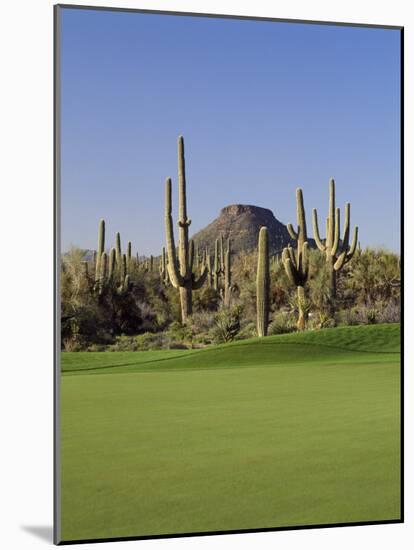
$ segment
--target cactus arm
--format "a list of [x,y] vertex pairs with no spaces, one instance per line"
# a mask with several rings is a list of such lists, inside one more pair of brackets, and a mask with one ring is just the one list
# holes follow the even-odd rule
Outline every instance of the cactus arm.
[[352,243],[350,248],[343,251],[339,257],[338,260],[335,264],[334,268],[337,270],[341,269],[343,266],[351,260],[356,250],[358,238],[358,228],[357,225],[354,229],[354,231]]
[[184,281],[178,269],[175,243],[174,238],[173,223],[171,209],[171,179],[167,177],[165,185],[165,191],[166,195],[165,200],[165,220],[166,240],[168,256],[168,263],[167,265],[169,277],[174,288],[178,288],[184,284]]
[[342,248],[341,252],[343,252],[347,253],[349,245],[350,223],[350,203],[346,203],[345,208],[345,212],[344,231],[344,235],[342,244]]
[[130,276],[127,274],[125,277],[124,282],[124,286],[123,290],[126,291],[129,289],[130,285]]
[[336,207],[335,216],[335,227],[334,238],[330,254],[332,255],[330,256],[335,256],[337,252],[339,243],[340,229],[340,209]]
[[201,288],[204,284],[206,280],[209,273],[207,266],[205,266],[199,278],[197,279],[193,279],[192,284],[192,288],[193,290],[197,290]]
[[314,235],[314,239],[316,243],[319,250],[323,252],[324,250],[325,252],[325,246],[320,237],[318,222],[317,209],[314,208],[312,212],[313,230]]
[[287,224],[287,229],[290,236],[293,240],[297,240],[298,236],[298,234],[294,229],[292,224],[290,223]]
[[346,251],[342,251],[344,252],[341,252],[336,261],[334,265],[334,269],[335,271],[339,271],[344,266],[347,252]]
[[171,261],[169,261],[167,265],[167,269],[169,278],[174,288],[178,288],[183,287],[184,283],[183,279],[180,274],[176,269],[176,264],[175,264]]
[[[349,229],[350,223],[350,205],[348,202],[345,207],[345,211],[344,234],[343,241],[341,251],[334,265],[334,270],[339,271],[345,264],[345,263],[351,259],[351,256],[347,261],[347,256],[349,252],[349,239],[350,227]],[[355,238],[355,230],[354,232],[354,240]],[[359,234],[356,232],[356,236]],[[354,245],[354,241],[352,244]]]
[[195,243],[194,246],[194,260],[193,264],[195,269],[198,270],[200,265],[200,259],[199,252],[199,248],[197,243]]
[[192,272],[194,263],[195,253],[194,244],[193,240],[190,240],[189,243],[189,271]]
[[356,250],[358,242],[358,226],[355,226],[354,230],[353,239],[351,245],[351,246],[347,255],[348,261],[352,258]]
[[300,248],[302,247],[304,242],[307,241],[307,231],[304,204],[302,189],[298,188],[296,191],[297,205],[297,211],[298,233],[298,244]]
[[289,257],[286,257],[283,262],[285,269],[287,275],[290,281],[293,285],[296,285],[296,281],[294,267],[293,269],[292,263]]
[[124,280],[127,274],[127,259],[126,254],[123,254],[122,257],[122,269],[121,273],[122,281]]
[[286,248],[288,255],[289,258],[292,263],[293,266],[296,266],[296,260],[294,255],[294,251],[292,247],[289,244],[287,248]]

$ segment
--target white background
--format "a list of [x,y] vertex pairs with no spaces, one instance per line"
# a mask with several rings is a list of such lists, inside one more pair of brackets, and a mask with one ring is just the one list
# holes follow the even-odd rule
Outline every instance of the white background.
[[[52,274],[53,240],[52,223],[53,69],[52,0],[9,0],[2,2],[0,16],[0,225],[0,417],[1,421],[0,456],[0,546],[9,550],[51,545],[49,533],[52,523],[52,414],[53,283]],[[410,2],[402,0],[384,1],[343,0],[339,1],[305,0],[300,1],[228,0],[116,1],[86,2],[78,0],[76,4],[99,5],[320,20],[405,25],[406,167],[406,240],[409,246],[413,233],[413,192],[412,188],[413,164],[408,151],[413,155],[414,41],[414,21],[409,12]],[[267,548],[347,549],[352,548],[410,548],[409,537],[414,539],[413,454],[413,377],[411,363],[414,334],[409,307],[413,302],[412,278],[413,262],[411,251],[406,248],[406,387],[406,524],[181,539],[112,543],[103,548],[177,549],[225,547],[230,549]],[[83,547],[98,548],[96,544]]]

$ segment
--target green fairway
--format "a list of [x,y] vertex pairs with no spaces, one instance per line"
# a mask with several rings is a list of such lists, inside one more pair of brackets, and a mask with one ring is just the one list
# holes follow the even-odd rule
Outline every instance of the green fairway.
[[400,519],[400,364],[398,324],[341,328],[256,339],[202,349],[143,352],[62,353],[61,406],[62,539],[67,540],[242,529]]

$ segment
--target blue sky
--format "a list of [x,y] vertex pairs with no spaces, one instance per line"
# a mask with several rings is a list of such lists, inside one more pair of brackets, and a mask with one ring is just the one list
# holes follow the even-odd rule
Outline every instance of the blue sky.
[[311,208],[318,207],[321,221],[326,218],[329,176],[336,179],[338,207],[351,202],[351,222],[360,226],[360,244],[399,249],[400,201],[400,74],[399,31],[378,29],[104,11],[63,9],[61,21],[62,157],[62,249],[73,245],[95,249],[99,218],[105,218],[107,226],[107,245],[113,245],[115,231],[120,231],[123,244],[130,239],[141,254],[158,254],[164,243],[164,182],[167,175],[173,178],[175,220],[177,209],[177,135],[185,135],[188,205],[192,233],[210,223],[227,204],[244,203],[270,208],[281,222],[295,221],[295,190],[299,185],[303,189],[309,229],[311,225]]

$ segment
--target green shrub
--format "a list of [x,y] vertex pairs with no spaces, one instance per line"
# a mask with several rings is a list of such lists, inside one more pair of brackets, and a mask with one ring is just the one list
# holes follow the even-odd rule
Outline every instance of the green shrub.
[[280,311],[272,315],[272,320],[269,326],[268,334],[271,335],[283,334],[297,331],[296,330],[296,319],[294,314],[290,311]]
[[241,324],[242,306],[236,305],[229,309],[223,309],[216,314],[214,318],[214,327],[212,331],[212,335],[214,343],[226,343],[234,340],[241,328]]
[[254,322],[249,322],[246,324],[242,325],[242,327],[238,333],[235,337],[235,340],[242,340],[257,337],[257,330],[256,323]]

